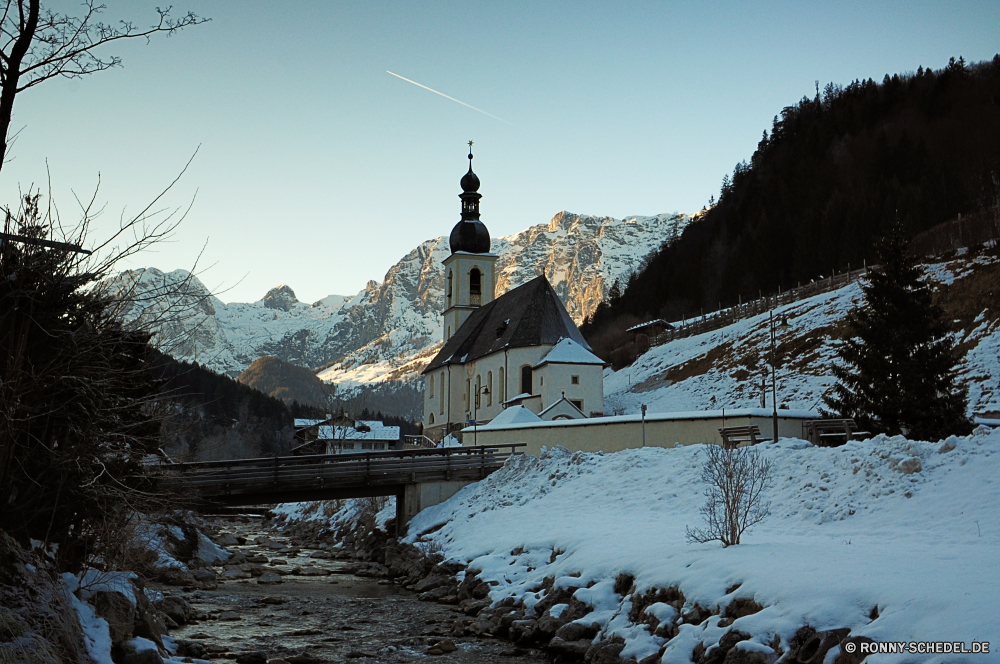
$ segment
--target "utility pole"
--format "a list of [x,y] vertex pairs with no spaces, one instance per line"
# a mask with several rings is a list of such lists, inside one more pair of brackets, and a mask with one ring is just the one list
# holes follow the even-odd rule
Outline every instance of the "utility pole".
[[[772,310],[769,317],[770,321],[771,361],[772,395],[772,422],[773,442],[778,443],[778,417],[777,415],[775,361],[776,361],[776,346],[775,342],[776,334],[773,312]],[[787,317],[783,316],[778,329],[786,329],[790,326],[787,321]]]

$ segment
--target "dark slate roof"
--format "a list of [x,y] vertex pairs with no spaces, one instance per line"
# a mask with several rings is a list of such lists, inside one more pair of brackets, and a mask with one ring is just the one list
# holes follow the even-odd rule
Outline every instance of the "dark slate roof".
[[473,361],[504,349],[542,345],[555,345],[561,338],[570,338],[590,351],[589,346],[548,281],[544,274],[516,288],[474,311],[422,372],[426,374],[446,364],[460,364]]

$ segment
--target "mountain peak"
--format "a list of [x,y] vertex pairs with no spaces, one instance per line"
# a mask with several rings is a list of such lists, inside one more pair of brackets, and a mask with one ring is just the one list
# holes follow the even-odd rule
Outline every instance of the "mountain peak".
[[264,306],[271,309],[281,310],[287,312],[293,309],[298,302],[294,292],[290,287],[284,284],[280,284],[267,292],[263,299]]

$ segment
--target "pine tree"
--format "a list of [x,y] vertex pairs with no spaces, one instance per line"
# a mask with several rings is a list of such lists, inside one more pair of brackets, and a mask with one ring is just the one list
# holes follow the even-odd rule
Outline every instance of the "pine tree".
[[837,350],[842,363],[832,370],[838,381],[831,394],[824,398],[826,405],[841,416],[855,419],[860,427],[874,433],[905,434],[914,439],[937,440],[948,435],[970,433],[972,425],[967,416],[967,390],[957,383],[957,355],[942,308],[932,302],[930,290],[921,279],[921,272],[908,252],[900,225],[896,223],[888,235],[878,243],[877,254],[882,266],[869,272],[867,283],[861,286],[866,300],[848,316],[849,336]]

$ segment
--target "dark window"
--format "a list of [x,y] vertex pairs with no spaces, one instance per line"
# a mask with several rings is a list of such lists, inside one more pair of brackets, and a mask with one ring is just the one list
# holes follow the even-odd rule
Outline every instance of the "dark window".
[[532,368],[530,365],[526,365],[521,368],[521,387],[520,392],[530,394],[532,393]]
[[578,385],[580,381],[579,380],[579,376],[575,375],[571,377],[571,384]]
[[481,272],[477,268],[473,268],[470,273],[470,293],[481,293]]
[[570,400],[571,403],[577,408],[582,411],[583,411],[583,401],[581,400]]

